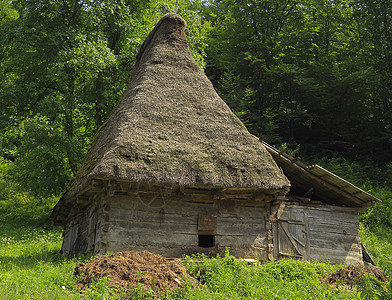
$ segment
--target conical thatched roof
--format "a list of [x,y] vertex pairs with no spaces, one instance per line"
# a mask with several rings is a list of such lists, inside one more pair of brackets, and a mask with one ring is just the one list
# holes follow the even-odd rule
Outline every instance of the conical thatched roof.
[[184,31],[186,23],[181,17],[175,14],[167,14],[157,24],[145,40],[139,52],[131,74],[130,82],[120,101],[98,133],[92,146],[87,154],[83,166],[62,198],[73,197],[86,187],[91,179],[99,178],[181,185],[204,185],[218,187],[240,187],[256,189],[283,189],[288,187],[289,183],[257,137],[250,134],[241,122],[217,94],[212,85],[191,56]]

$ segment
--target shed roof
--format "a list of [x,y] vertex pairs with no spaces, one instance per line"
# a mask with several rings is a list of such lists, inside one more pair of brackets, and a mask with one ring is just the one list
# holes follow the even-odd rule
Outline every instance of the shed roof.
[[229,187],[286,191],[290,184],[286,177],[282,174],[276,164],[259,139],[252,135],[218,95],[210,82],[191,55],[184,31],[187,22],[177,14],[167,14],[159,21],[143,43],[137,55],[128,86],[114,110],[97,134],[94,141],[85,158],[82,166],[60,199],[60,203],[75,198],[93,179],[105,179],[126,180],[134,182],[149,182],[162,184],[221,187],[225,189]]
[[317,200],[330,204],[347,206],[352,207],[366,207],[381,201],[381,200],[357,187],[353,184],[316,164],[308,166],[297,159],[289,155],[283,151],[280,151],[265,142],[262,142],[266,148],[272,155],[274,159],[281,168],[292,184],[292,188],[303,192],[305,196],[311,196],[311,198]]

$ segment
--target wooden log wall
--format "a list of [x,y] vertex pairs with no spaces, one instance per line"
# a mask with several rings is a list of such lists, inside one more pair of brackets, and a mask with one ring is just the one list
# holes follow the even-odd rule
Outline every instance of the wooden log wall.
[[[78,252],[99,254],[133,249],[138,250],[147,250],[168,257],[180,257],[184,254],[205,253],[210,255],[223,254],[227,246],[234,256],[248,258],[256,258],[262,261],[285,258],[293,258],[307,260],[327,261],[331,263],[362,264],[362,251],[359,232],[358,209],[333,206],[313,202],[283,201],[280,195],[265,192],[236,189],[221,190],[195,187],[167,187],[121,182],[104,181],[96,183],[85,197],[84,208],[76,208],[65,228],[62,250],[65,256]],[[199,235],[213,235],[212,246],[199,247]]]
[[[108,193],[101,198],[103,210],[100,227],[102,231],[98,233],[95,251],[100,253],[121,251],[133,249],[138,250],[147,250],[168,257],[180,257],[185,254],[202,253],[213,255],[218,253],[223,254],[227,246],[230,250],[230,253],[238,257],[255,258],[265,261],[268,257],[268,229],[266,223],[269,216],[269,206],[267,210],[265,205],[277,196],[259,193],[255,196],[254,191],[236,190],[221,191],[196,188],[189,188],[157,190],[144,186],[136,188],[123,188],[122,192]],[[216,219],[216,228],[212,228],[214,243],[213,247],[199,247],[199,234],[204,233],[206,229],[199,226],[200,216],[212,216],[212,220]]]
[[101,210],[98,201],[93,201],[90,205],[81,210],[75,212],[72,219],[65,225],[64,230],[64,237],[62,247],[62,251],[63,255],[67,257],[73,254],[78,253],[94,253],[94,246],[96,243],[97,231],[100,226],[100,212]]

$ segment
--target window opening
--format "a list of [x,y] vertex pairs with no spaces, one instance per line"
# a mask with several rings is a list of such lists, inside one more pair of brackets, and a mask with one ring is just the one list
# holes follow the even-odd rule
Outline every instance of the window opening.
[[215,240],[214,235],[198,235],[198,246],[201,247],[206,248],[213,247],[215,243]]

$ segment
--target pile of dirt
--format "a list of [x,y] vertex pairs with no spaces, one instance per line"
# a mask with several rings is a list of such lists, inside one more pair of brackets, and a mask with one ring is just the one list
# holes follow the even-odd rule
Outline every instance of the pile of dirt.
[[386,281],[383,270],[377,267],[374,267],[362,265],[358,265],[354,266],[349,266],[338,270],[332,273],[325,277],[321,280],[330,284],[344,284],[349,286],[358,285],[364,282],[365,274],[368,274],[374,277],[378,280],[384,282]]
[[129,289],[136,286],[140,283],[145,287],[159,292],[167,289],[172,290],[180,287],[184,278],[189,278],[192,283],[196,284],[196,281],[187,273],[186,269],[180,262],[161,257],[147,251],[139,251],[129,250],[131,251],[120,252],[110,255],[104,255],[97,258],[93,259],[86,264],[82,263],[75,267],[75,275],[78,276],[78,288],[83,289],[89,285],[94,279],[105,277],[110,278],[108,285],[111,287]]

